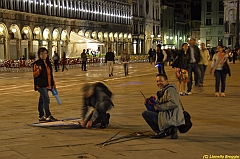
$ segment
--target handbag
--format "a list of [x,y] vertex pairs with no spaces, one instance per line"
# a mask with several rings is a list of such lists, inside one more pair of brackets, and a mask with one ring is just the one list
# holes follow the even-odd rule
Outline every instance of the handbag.
[[230,76],[231,76],[231,73],[229,65],[227,61],[225,61],[223,65],[223,71]]
[[178,67],[179,59],[179,57],[177,55],[176,57],[173,61],[171,65],[173,67],[171,68]]
[[183,112],[185,120],[185,124],[183,125],[178,126],[178,129],[180,133],[185,133],[189,131],[191,129],[192,125],[191,118],[190,114],[186,111],[184,110]]

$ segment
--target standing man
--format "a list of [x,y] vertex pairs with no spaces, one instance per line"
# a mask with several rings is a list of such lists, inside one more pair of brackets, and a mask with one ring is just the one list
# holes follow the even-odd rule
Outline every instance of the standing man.
[[66,57],[66,53],[64,52],[63,51],[62,60],[62,71],[63,73],[64,69],[68,70],[67,66],[66,68],[66,61],[67,63],[66,59],[67,61]]
[[109,77],[113,76],[113,64],[115,55],[114,54],[112,51],[112,50],[109,46],[108,51],[109,52],[107,52],[105,57],[109,71]]
[[53,60],[54,62],[55,72],[58,72],[59,68],[59,60],[60,58],[57,52],[55,51],[54,50]]
[[157,86],[159,87],[159,91],[157,93],[158,100],[153,102],[155,105],[154,104],[154,109],[158,111],[158,112],[146,110],[142,114],[143,117],[147,123],[155,133],[155,135],[150,136],[150,138],[157,139],[163,138],[171,135],[172,140],[173,139],[177,139],[178,138],[177,131],[178,131],[177,126],[179,126],[185,124],[185,121],[183,113],[182,105],[181,105],[178,93],[174,85],[169,84],[167,76],[164,74],[158,74],[156,77]]
[[127,53],[126,48],[125,50],[124,48],[123,53],[121,56],[121,60],[123,64],[125,76],[129,75],[128,74],[128,65],[130,58],[130,57]]
[[148,52],[149,63],[152,65],[153,59],[153,51],[151,47]]
[[86,69],[87,55],[85,51],[85,50],[84,48],[82,53],[81,53],[82,67],[82,71],[88,71]]
[[156,57],[155,62],[157,66],[158,64],[158,73],[161,74],[166,74],[165,71],[164,67],[164,63],[167,58],[167,55],[165,51],[161,49],[161,44],[158,44],[156,48]]
[[192,94],[191,90],[192,92],[192,80],[193,80],[192,76],[192,72],[194,72],[194,74],[195,86],[199,86],[200,84],[200,77],[201,79],[200,70],[198,64],[200,60],[200,51],[198,47],[196,45],[196,40],[193,38],[191,38],[188,42],[190,46],[189,47],[187,51],[188,54],[190,54],[190,59],[188,68],[189,80],[187,85],[188,89],[187,91],[188,95],[190,95]]

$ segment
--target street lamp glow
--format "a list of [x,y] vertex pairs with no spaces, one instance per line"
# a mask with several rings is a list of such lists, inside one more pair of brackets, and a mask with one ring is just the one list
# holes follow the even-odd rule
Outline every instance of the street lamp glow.
[[16,28],[12,28],[12,32],[15,33],[17,31]]
[[28,34],[28,30],[24,30],[24,33],[27,34]]
[[3,30],[3,27],[0,26],[0,31],[2,34]]
[[155,37],[153,36],[155,35],[151,35],[151,38]]

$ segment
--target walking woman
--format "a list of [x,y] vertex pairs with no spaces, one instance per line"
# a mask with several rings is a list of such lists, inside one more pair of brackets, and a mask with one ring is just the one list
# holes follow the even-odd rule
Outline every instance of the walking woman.
[[127,53],[126,48],[125,50],[124,48],[123,53],[121,56],[121,61],[123,64],[124,72],[126,77],[128,74],[128,64],[130,60],[130,57]]
[[201,43],[200,46],[201,46],[200,51],[200,60],[198,64],[199,67],[201,72],[200,83],[199,87],[200,85],[202,88],[204,79],[206,69],[208,64],[208,62],[210,58],[209,52],[206,48],[204,43]]
[[[223,69],[223,67],[224,63],[228,60],[228,56],[223,49],[224,48],[220,45],[219,44],[217,48],[217,52],[218,53],[214,54],[210,72],[211,75],[214,70],[215,82],[215,96],[217,97],[222,96],[220,97],[225,97],[226,78],[226,73]],[[221,83],[221,93],[219,93],[220,81]]]
[[56,88],[56,86],[53,78],[52,67],[51,63],[49,60],[48,51],[47,49],[42,47],[43,48],[39,48],[38,53],[39,60],[38,58],[38,60],[34,62],[33,66],[34,86],[35,91],[38,91],[40,94],[38,105],[39,117],[39,121],[46,121],[50,122],[58,120],[54,118],[51,114],[49,106],[50,102],[50,99],[48,93],[52,88]]
[[187,52],[188,48],[188,44],[187,43],[183,43],[182,45],[182,49],[177,52],[177,56],[173,63],[172,62],[172,67],[175,67],[175,71],[177,80],[177,84],[179,93],[181,96],[188,95],[187,90],[186,92],[186,87],[188,80],[188,74],[187,70],[190,58],[189,52],[188,54]]

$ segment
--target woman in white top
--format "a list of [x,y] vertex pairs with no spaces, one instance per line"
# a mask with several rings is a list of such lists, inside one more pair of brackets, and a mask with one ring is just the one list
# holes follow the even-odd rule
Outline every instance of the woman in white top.
[[[228,59],[228,56],[223,49],[223,47],[219,45],[217,48],[217,52],[218,53],[214,54],[212,63],[210,73],[211,75],[214,69],[215,71],[214,70],[215,82],[215,96],[218,97],[221,95],[221,97],[225,97],[226,78],[226,73],[223,69],[224,61],[225,63]],[[221,83],[221,94],[219,94],[219,93],[220,81]]]

